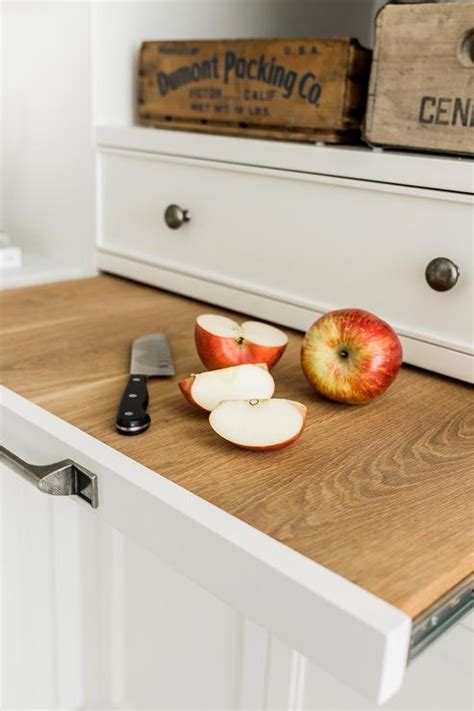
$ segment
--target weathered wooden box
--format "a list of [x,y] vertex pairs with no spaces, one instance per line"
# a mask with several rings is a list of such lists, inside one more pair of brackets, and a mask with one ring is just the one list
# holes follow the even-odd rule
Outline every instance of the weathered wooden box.
[[474,2],[461,3],[406,5],[387,5],[377,14],[375,48],[371,73],[365,135],[369,143],[397,147],[406,147],[470,155],[474,154]]
[[363,48],[354,39],[334,39],[270,40],[144,42],[141,48],[139,64],[139,118],[141,123],[159,127],[305,141],[352,142],[358,139],[365,110],[370,68],[371,52]]

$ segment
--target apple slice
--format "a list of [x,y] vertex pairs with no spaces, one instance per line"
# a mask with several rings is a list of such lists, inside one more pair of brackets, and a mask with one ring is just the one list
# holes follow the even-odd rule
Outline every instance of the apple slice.
[[249,321],[239,324],[230,318],[213,314],[204,314],[197,317],[195,331],[195,340],[198,353],[204,365],[209,369],[217,369],[247,363],[266,363],[270,369],[276,364],[283,354],[288,342],[288,337],[280,330],[272,326],[254,321]]
[[209,421],[212,428],[216,433],[228,441],[244,449],[255,451],[264,451],[280,449],[294,442],[300,435],[304,427],[307,409],[303,404],[285,399],[252,399],[245,401],[229,401],[221,402],[210,414]]
[[244,364],[240,365],[196,374],[182,380],[178,384],[184,396],[190,403],[207,412],[211,411],[221,402],[225,400],[236,400],[254,398],[271,398],[275,388],[275,384],[266,364]]

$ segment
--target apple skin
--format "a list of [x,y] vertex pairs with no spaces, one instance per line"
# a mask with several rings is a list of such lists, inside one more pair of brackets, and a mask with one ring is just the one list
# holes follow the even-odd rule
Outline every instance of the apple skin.
[[269,369],[275,366],[282,356],[286,348],[286,344],[282,346],[265,346],[256,344],[237,338],[219,336],[208,332],[196,322],[195,329],[195,342],[198,354],[205,367],[209,370],[214,370],[242,364],[257,364],[266,363]]
[[192,386],[196,375],[191,375],[183,379],[178,382],[178,385],[184,397],[193,407],[202,412],[209,413],[206,409],[202,407],[193,399],[192,394]]
[[384,393],[395,379],[400,369],[403,358],[402,346],[398,337],[391,326],[373,314],[364,310],[347,308],[329,312],[317,320],[307,332],[304,338],[301,351],[301,365],[308,382],[320,393],[329,399],[348,404],[361,404],[371,401]]

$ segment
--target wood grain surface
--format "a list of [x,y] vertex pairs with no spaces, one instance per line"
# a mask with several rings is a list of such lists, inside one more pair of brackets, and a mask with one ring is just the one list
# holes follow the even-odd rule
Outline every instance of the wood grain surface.
[[143,123],[160,127],[167,121],[169,127],[294,140],[324,140],[330,142],[343,142],[346,129],[354,134],[359,129],[365,112],[372,51],[362,48],[356,40],[348,38],[324,39],[307,39],[263,39],[164,41],[147,41],[142,44],[139,60],[139,95],[138,114]]
[[[291,332],[288,350],[274,371],[277,395],[298,400],[308,405],[307,427],[299,441],[286,450],[254,454],[235,448],[212,433],[205,415],[193,410],[183,399],[176,384],[179,377],[202,369],[193,342],[194,317],[203,312],[227,313],[207,305],[118,278],[105,275],[95,278],[7,291],[0,295],[1,346],[0,351],[1,383],[125,454],[398,607],[415,617],[471,572],[473,567],[474,437],[473,389],[468,385],[406,366],[390,390],[381,399],[363,407],[343,406],[321,399],[307,384],[298,365],[301,334]],[[150,380],[152,428],[146,433],[130,438],[118,435],[114,428],[115,411],[127,376],[131,341],[138,336],[156,331],[167,332],[176,362],[177,378]]]
[[375,46],[367,104],[366,135],[370,142],[387,146],[410,147],[474,155],[474,63],[473,59],[474,35],[474,2],[450,2],[437,4],[388,4],[378,13],[375,31]]

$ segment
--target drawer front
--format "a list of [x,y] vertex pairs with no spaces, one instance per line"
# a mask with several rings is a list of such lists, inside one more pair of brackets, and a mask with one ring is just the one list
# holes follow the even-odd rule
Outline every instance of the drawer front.
[[[463,354],[471,352],[473,287],[472,272],[472,201],[464,195],[264,169],[112,150],[100,155],[101,215],[99,230],[99,250],[158,267],[169,275],[176,274],[176,288],[168,277],[162,285],[182,292],[181,275],[272,300],[275,305],[272,319],[303,329],[315,315],[333,308],[352,306],[369,309],[390,322],[403,337]],[[439,292],[429,287],[425,279],[425,267],[436,257],[447,257],[460,268],[459,282],[449,291]],[[168,227],[163,216],[167,207],[174,203],[189,212],[190,221],[175,229]],[[294,322],[280,314],[288,304],[306,312],[306,323]],[[202,298],[202,293],[194,293],[188,288],[187,293]],[[239,308],[227,299],[225,306]],[[431,368],[432,363],[416,363]]]

